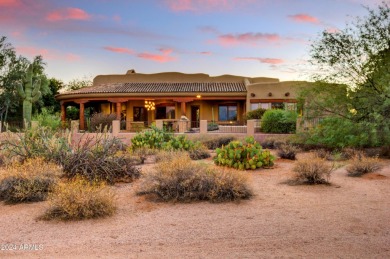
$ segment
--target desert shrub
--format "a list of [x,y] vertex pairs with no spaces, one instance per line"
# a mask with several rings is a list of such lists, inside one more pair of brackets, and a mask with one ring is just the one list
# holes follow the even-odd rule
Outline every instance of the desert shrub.
[[272,110],[267,110],[264,114],[261,121],[261,129],[263,132],[270,133],[295,133],[296,127],[297,114],[296,112],[274,109]]
[[70,131],[54,131],[47,127],[39,126],[38,127],[25,130],[24,132],[14,133],[9,132],[5,133],[6,137],[2,144],[2,149],[8,154],[10,158],[17,157],[22,161],[31,158],[42,157],[49,161],[55,161],[62,152],[71,152],[70,141]]
[[218,124],[214,122],[211,122],[207,124],[207,129],[208,131],[212,131],[219,130],[219,126]]
[[245,120],[246,120],[259,119],[257,120],[261,119],[264,114],[267,110],[268,109],[259,108],[258,109],[251,111],[247,112],[245,115]]
[[65,177],[72,178],[77,176],[81,176],[91,181],[98,180],[106,181],[111,184],[120,181],[130,181],[139,177],[140,169],[135,166],[134,160],[130,158],[124,153],[119,151],[123,150],[123,143],[117,138],[103,134],[94,139],[90,138],[82,139],[74,148],[72,152],[63,152],[56,161],[62,165]]
[[278,153],[279,157],[286,159],[294,160],[296,159],[296,155],[299,151],[299,149],[292,145],[288,144],[281,144],[278,149]]
[[189,157],[193,160],[198,160],[205,159],[211,156],[209,151],[203,144],[199,144],[195,146],[195,147],[188,151],[189,155]]
[[214,162],[216,165],[223,166],[232,167],[241,170],[256,169],[256,168],[272,166],[275,158],[271,155],[269,151],[263,150],[259,143],[256,142],[253,137],[247,137],[245,145],[239,141],[232,141],[227,145],[221,148],[216,148],[216,155],[214,158]]
[[251,198],[252,192],[248,186],[247,177],[241,173],[228,171],[219,171],[198,163],[193,162],[184,154],[175,157],[169,161],[163,161],[155,166],[155,170],[149,171],[142,176],[139,188],[137,192],[139,195],[152,194],[165,201],[178,201],[185,202],[197,200],[208,200],[216,202]]
[[331,151],[330,151],[326,149],[316,149],[315,151],[314,149],[314,154],[319,158],[327,160],[333,160],[331,159],[332,155]]
[[233,136],[212,136],[211,138],[207,138],[207,137],[200,141],[204,145],[209,149],[213,149],[220,148],[225,145],[229,144],[231,141],[235,140],[235,137]]
[[61,220],[78,220],[102,217],[110,216],[115,212],[116,208],[114,201],[114,195],[106,185],[102,182],[96,182],[98,181],[91,182],[88,180],[78,177],[69,181],[60,183],[56,187],[49,197],[49,207],[41,218],[48,220],[56,219]]
[[303,160],[298,160],[293,168],[293,170],[296,174],[294,181],[298,183],[315,184],[324,184],[329,183],[330,175],[334,170],[334,166],[325,160],[314,156],[314,157],[302,159]]
[[130,147],[128,150],[129,154],[133,156],[139,157],[141,165],[142,164],[143,164],[145,160],[146,160],[148,156],[154,155],[158,152],[157,151],[156,149],[152,149],[145,147],[140,147],[136,149],[134,149]]
[[350,164],[346,167],[346,171],[347,171],[349,176],[353,176],[357,177],[362,175],[365,174],[374,172],[379,170],[383,167],[378,158],[374,157],[367,157],[364,155],[360,154],[355,156],[350,160]]
[[277,149],[280,145],[289,143],[289,138],[285,136],[270,136],[272,137],[267,137],[263,140],[260,143],[263,148],[272,149]]
[[189,156],[187,152],[184,152],[176,150],[160,150],[156,153],[155,158],[157,163],[169,161],[176,158],[177,157],[187,157],[185,158],[186,160]]
[[4,200],[7,204],[29,202],[33,202],[45,200],[48,194],[54,187],[61,174],[61,169],[56,164],[45,162],[42,158],[28,159],[22,164],[18,163],[10,164],[5,167],[0,169],[0,200]]
[[380,154],[381,156],[386,158],[390,158],[390,145],[386,145],[386,146],[381,147]]
[[157,127],[153,126],[152,125],[151,129],[148,129],[141,132],[137,133],[135,137],[131,140],[132,144],[132,148],[135,149],[142,147],[144,147],[152,149],[162,149],[162,147],[163,143],[167,142],[173,139],[173,134],[163,129],[158,129]]
[[93,113],[90,119],[90,129],[93,133],[94,132],[96,131],[101,132],[101,129],[107,128],[105,129],[111,128],[112,124],[112,121],[117,119],[116,114],[112,113],[111,114],[97,113]]

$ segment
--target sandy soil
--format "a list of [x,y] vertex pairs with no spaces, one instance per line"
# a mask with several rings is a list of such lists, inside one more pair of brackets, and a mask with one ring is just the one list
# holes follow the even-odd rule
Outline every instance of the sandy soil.
[[[47,205],[45,202],[12,206],[0,204],[0,243],[3,249],[15,248],[15,251],[0,250],[0,258],[245,258],[390,258],[390,160],[385,161],[386,165],[380,172],[359,178],[347,177],[344,168],[338,169],[331,178],[332,186],[292,186],[281,183],[292,176],[291,169],[293,162],[286,160],[278,160],[275,169],[264,169],[251,172],[251,183],[256,195],[253,199],[236,203],[213,204],[206,202],[200,202],[187,204],[159,203],[148,201],[134,194],[134,184],[118,184],[114,188],[117,194],[118,210],[114,217],[80,222],[47,222],[37,220]],[[29,249],[22,250],[20,244],[30,245]]]

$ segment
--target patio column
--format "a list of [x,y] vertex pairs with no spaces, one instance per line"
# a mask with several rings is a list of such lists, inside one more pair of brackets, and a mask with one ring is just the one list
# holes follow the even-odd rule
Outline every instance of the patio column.
[[62,101],[60,102],[61,106],[61,121],[62,127],[65,127],[66,121],[66,110],[65,103]]
[[182,101],[184,102],[181,102],[181,114],[182,116],[186,116],[186,102]]
[[117,102],[116,105],[116,119],[120,121],[121,119],[121,102]]
[[88,100],[79,100],[74,102],[78,103],[80,105],[79,114],[79,125],[80,123],[79,128],[81,130],[85,130],[85,125],[84,108],[85,108],[84,104],[88,102]]

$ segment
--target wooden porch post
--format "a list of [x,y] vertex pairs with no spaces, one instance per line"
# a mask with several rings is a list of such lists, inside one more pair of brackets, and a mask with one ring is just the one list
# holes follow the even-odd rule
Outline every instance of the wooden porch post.
[[63,128],[65,127],[66,121],[66,110],[65,103],[62,101],[60,102],[61,106],[61,123]]
[[186,102],[182,101],[181,104],[181,114],[182,116],[186,116]]
[[83,105],[89,101],[87,100],[83,99],[85,100],[78,100],[74,102],[77,103],[80,105],[79,114],[79,129],[81,130],[85,130],[85,122],[84,111],[85,105]]
[[80,103],[79,116],[80,126],[80,130],[85,130],[85,125],[84,110],[84,103]]
[[120,121],[121,119],[121,102],[117,102],[116,105],[116,119]]

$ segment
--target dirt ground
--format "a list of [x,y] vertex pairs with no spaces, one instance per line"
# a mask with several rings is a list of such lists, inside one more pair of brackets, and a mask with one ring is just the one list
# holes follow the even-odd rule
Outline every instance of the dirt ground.
[[293,162],[286,160],[278,160],[274,169],[264,169],[248,172],[251,176],[251,184],[256,196],[250,200],[240,202],[215,204],[207,202],[201,202],[182,204],[152,202],[134,194],[134,184],[119,184],[113,187],[117,194],[118,211],[113,217],[79,222],[48,222],[37,220],[47,206],[46,202],[15,205],[0,204],[0,258],[390,258],[390,160],[385,161],[386,166],[379,172],[359,178],[347,177],[345,169],[341,167],[331,177],[332,186],[292,186],[281,183],[291,178]]

